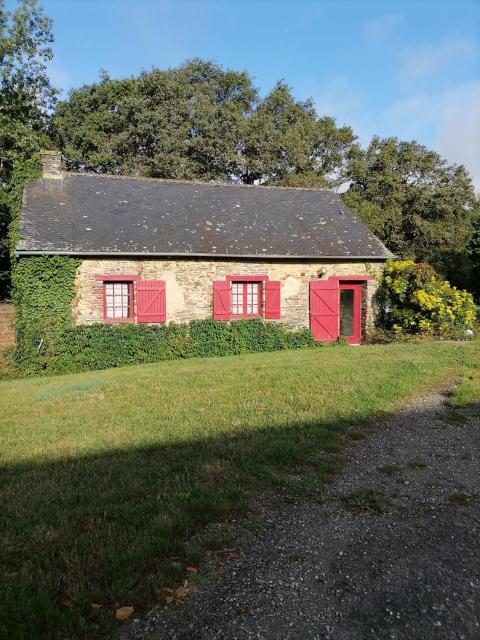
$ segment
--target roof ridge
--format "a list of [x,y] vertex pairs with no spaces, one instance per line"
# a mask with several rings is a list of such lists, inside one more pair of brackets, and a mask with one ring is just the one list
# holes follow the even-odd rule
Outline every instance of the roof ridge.
[[132,179],[140,181],[149,181],[162,183],[210,186],[240,187],[250,189],[264,189],[275,190],[298,191],[323,192],[338,196],[341,194],[327,187],[318,188],[310,187],[298,187],[279,185],[251,185],[243,183],[232,183],[215,180],[208,181],[149,177],[145,176],[86,172],[62,171],[63,177],[78,176],[92,178],[109,178],[121,180],[124,179]]

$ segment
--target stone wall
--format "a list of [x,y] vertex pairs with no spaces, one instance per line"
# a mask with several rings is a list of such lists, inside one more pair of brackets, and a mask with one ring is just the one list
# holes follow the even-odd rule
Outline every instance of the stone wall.
[[13,304],[0,302],[0,350],[7,347],[13,346],[15,342],[14,321],[14,311]]
[[[367,263],[360,261],[344,262],[266,260],[262,262],[196,258],[163,260],[157,259],[84,259],[77,273],[76,288],[76,297],[73,304],[74,319],[76,324],[88,324],[103,322],[103,308],[102,281],[96,281],[96,275],[137,275],[144,279],[157,279],[166,281],[166,299],[167,321],[183,322],[212,317],[213,305],[213,281],[225,279],[227,275],[265,275],[281,282],[281,320],[292,327],[309,326],[309,280],[321,277],[325,279],[331,276],[346,276],[379,275],[383,267],[383,261]],[[373,315],[371,301],[377,285],[375,280],[366,282],[363,298],[363,319],[367,325],[373,321]]]

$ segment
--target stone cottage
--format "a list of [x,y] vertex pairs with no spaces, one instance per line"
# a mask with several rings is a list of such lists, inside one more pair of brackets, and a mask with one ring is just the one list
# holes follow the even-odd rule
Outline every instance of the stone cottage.
[[259,317],[288,324],[292,327],[309,326],[316,339],[328,342],[344,335],[351,343],[358,344],[372,320],[372,298],[384,263],[392,255],[343,202],[339,195],[327,190],[285,188],[186,182],[130,177],[65,173],[60,170],[60,153],[43,152],[44,177],[26,185],[21,219],[21,239],[17,248],[17,257],[40,255],[66,255],[80,258],[72,314],[76,324],[109,323],[150,323],[179,322],[212,317],[220,321]]

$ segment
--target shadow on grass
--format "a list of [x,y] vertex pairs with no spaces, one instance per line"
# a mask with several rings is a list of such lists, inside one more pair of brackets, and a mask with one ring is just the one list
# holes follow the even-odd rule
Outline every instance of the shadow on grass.
[[[185,557],[183,542],[191,532],[209,522],[246,510],[250,491],[274,484],[282,487],[287,473],[302,468],[306,473],[306,494],[311,492],[312,482],[320,487],[338,467],[346,423],[340,421],[331,423],[300,423],[253,432],[244,428],[223,437],[188,441],[181,444],[110,452],[106,454],[39,463],[0,467],[0,495],[2,502],[1,567],[3,587],[0,638],[93,638],[115,625],[115,606],[131,605],[140,611],[163,599],[162,586],[179,583],[166,558]],[[92,602],[103,606],[92,608]]]
[[[313,480],[317,487],[326,482],[338,468],[350,426],[347,422],[302,422],[254,432],[245,428],[223,437],[190,441],[182,444],[127,450],[116,450],[105,454],[32,464],[0,467],[0,494],[2,502],[1,560],[2,602],[0,637],[12,639],[100,638],[115,626],[115,607],[133,604],[138,613],[163,600],[162,587],[179,585],[183,571],[182,561],[173,565],[166,559],[176,557],[187,562],[183,542],[189,534],[208,523],[246,510],[250,491],[273,485],[283,486],[294,470],[306,478],[305,493],[309,495]],[[416,412],[411,419],[423,419]]]

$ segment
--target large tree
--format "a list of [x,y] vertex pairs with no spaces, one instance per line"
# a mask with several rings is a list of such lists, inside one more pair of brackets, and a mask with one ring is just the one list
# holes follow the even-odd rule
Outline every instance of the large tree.
[[239,178],[244,182],[252,184],[258,181],[262,183],[307,187],[321,187],[334,186],[343,179],[348,159],[356,149],[355,141],[356,137],[350,127],[337,127],[332,117],[318,117],[313,104],[310,100],[303,102],[295,101],[287,85],[280,81],[274,88],[257,106],[253,113],[245,120],[242,136]]
[[50,45],[53,40],[51,20],[44,15],[36,0],[19,0],[17,8],[12,12],[6,11],[4,1],[0,0],[0,268],[0,299],[8,293],[10,269],[8,231],[12,215],[12,199],[16,194],[15,175],[22,173],[23,164],[43,145],[48,144],[47,132],[49,116],[55,97],[55,92],[50,83],[45,64],[53,57]]
[[430,262],[438,270],[456,284],[463,284],[471,267],[470,255],[476,204],[475,193],[470,177],[462,165],[450,165],[435,152],[415,142],[404,142],[394,138],[382,139],[375,136],[366,150],[356,154],[349,164],[348,177],[352,180],[348,190],[343,196],[346,202],[387,245],[397,255]]
[[324,186],[336,179],[345,166],[345,158],[356,138],[349,127],[337,128],[332,118],[318,118],[311,102],[296,102],[285,83],[278,83],[265,98],[260,99],[251,79],[246,73],[227,70],[211,62],[195,59],[173,69],[148,71],[128,80],[111,80],[105,73],[97,84],[87,85],[71,92],[68,99],[58,104],[55,125],[59,142],[70,169],[120,173],[135,173],[152,177],[168,178],[237,180],[251,184],[256,182],[310,186]]
[[105,73],[99,82],[70,92],[69,99],[58,104],[55,124],[59,144],[65,154],[68,167],[73,170],[86,170],[111,173],[138,174],[152,177],[194,179],[226,179],[237,168],[239,132],[244,114],[250,112],[257,97],[256,91],[246,73],[224,70],[216,64],[194,59],[175,69],[142,72],[139,77],[125,80],[111,80]]

